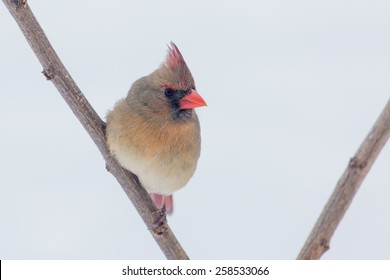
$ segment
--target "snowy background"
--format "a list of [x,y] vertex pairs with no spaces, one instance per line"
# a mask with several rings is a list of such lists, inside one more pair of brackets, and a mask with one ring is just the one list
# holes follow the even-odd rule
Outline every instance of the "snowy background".
[[[194,259],[295,259],[346,166],[390,97],[390,1],[205,1],[81,1],[40,1],[29,0],[29,4],[60,57],[94,108],[102,118],[117,100],[125,96],[132,82],[154,70],[165,58],[168,42],[173,41],[178,45],[208,106],[197,110],[202,125],[202,153],[196,173],[186,188],[175,194],[175,213],[169,219],[170,226],[190,257]],[[105,170],[105,163],[94,144],[52,84],[41,75],[42,68],[11,16],[2,2],[0,12],[0,259],[164,259],[162,253],[114,177]],[[390,259],[390,152],[388,144],[376,162],[331,241],[331,248],[323,259]]]

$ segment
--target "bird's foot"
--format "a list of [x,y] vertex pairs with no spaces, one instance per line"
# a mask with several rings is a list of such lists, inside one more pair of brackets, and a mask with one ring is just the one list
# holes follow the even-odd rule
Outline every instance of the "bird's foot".
[[153,213],[153,221],[151,225],[149,226],[149,230],[151,230],[157,234],[158,235],[160,235],[164,233],[166,229],[167,220],[166,215],[166,209],[165,204],[162,208]]

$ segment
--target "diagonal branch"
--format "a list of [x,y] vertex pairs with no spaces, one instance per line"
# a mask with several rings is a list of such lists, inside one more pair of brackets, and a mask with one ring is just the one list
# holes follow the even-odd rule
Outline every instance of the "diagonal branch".
[[333,193],[329,199],[299,255],[297,259],[319,259],[329,248],[330,240],[340,222],[352,201],[353,197],[357,192],[361,184],[383,147],[389,138],[390,134],[390,101],[389,101],[369,133],[354,156],[350,161],[343,175],[339,180]]
[[160,217],[160,212],[155,207],[147,192],[140,184],[137,177],[128,171],[122,168],[111,155],[106,145],[105,132],[105,124],[97,114],[76,84],[60,60],[26,2],[26,0],[2,0],[16,21],[27,40],[43,67],[43,73],[49,81],[51,80],[97,146],[106,162],[107,168],[116,178],[146,224],[151,231],[152,235],[165,255],[169,259],[188,259],[188,257],[170,229],[166,221],[158,226],[153,226]]

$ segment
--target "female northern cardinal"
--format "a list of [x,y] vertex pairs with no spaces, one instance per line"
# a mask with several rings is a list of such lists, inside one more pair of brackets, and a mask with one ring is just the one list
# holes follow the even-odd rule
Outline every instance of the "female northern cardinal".
[[206,106],[205,102],[196,90],[194,80],[177,46],[171,42],[165,62],[157,69],[149,75],[141,78],[134,82],[129,91],[127,97],[117,102],[113,110],[107,114],[107,139],[109,149],[123,167],[137,175],[141,183],[150,194],[156,206],[161,209],[165,205],[167,213],[171,213],[173,209],[172,193],[185,186],[194,173],[200,153],[200,127],[197,115],[193,109],[197,107]]

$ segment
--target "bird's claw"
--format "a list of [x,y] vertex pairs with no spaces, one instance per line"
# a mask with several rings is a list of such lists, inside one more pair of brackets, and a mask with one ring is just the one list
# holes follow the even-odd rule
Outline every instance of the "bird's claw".
[[154,222],[149,226],[149,230],[151,230],[157,234],[158,235],[160,235],[164,233],[166,229],[167,218],[166,217],[166,209],[165,204],[162,208],[153,213],[154,214],[153,217]]

